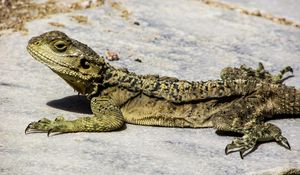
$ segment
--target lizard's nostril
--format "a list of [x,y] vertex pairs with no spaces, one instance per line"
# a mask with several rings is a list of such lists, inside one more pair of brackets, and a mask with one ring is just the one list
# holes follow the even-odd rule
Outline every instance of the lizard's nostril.
[[28,43],[31,44],[39,45],[40,43],[40,39],[37,37],[32,37],[34,38],[30,39]]

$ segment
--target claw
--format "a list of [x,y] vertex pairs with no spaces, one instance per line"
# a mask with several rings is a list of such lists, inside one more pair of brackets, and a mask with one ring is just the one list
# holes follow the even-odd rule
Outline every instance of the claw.
[[27,131],[31,129],[31,126],[36,122],[32,122],[29,124],[28,125],[25,130],[25,134],[27,134]]
[[26,135],[28,130],[29,130],[30,126],[30,124],[26,127],[25,131],[25,135]]
[[260,72],[264,70],[265,70],[265,69],[262,63],[260,62],[259,61],[257,71]]
[[240,153],[239,151],[241,159],[244,159],[244,154],[243,156],[244,151],[240,151]]
[[245,148],[240,150],[240,155],[241,159],[245,159],[243,158],[252,151],[250,150],[253,150],[253,148]]
[[228,152],[228,144],[225,148],[225,155],[226,155],[230,154]]
[[[225,154],[227,155],[231,153],[236,152],[241,150],[241,148],[233,146],[232,144],[228,144],[225,148]],[[230,148],[231,147],[233,148]]]
[[50,129],[49,131],[48,129],[47,136],[49,137],[51,133],[53,130],[54,129]]
[[289,142],[287,140],[285,147],[286,148],[289,150],[291,150],[291,148]]
[[295,75],[290,75],[282,79],[280,83],[281,83],[287,80],[288,79],[295,77],[293,76]]
[[289,150],[291,150],[291,147],[287,139],[281,135],[280,135],[276,137],[275,138],[276,142],[280,145]]
[[280,144],[285,148],[289,150],[291,150],[291,148],[289,142],[288,143],[287,139],[284,139],[280,141]]
[[237,147],[235,148],[237,149],[231,150],[228,151],[228,146],[226,146],[225,151],[226,156],[227,155],[234,152],[239,152],[241,159],[245,159],[244,158],[249,152],[248,153],[249,148]]

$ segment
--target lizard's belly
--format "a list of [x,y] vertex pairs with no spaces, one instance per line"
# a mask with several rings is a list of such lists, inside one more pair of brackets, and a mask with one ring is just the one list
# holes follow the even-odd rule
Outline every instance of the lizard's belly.
[[142,94],[142,95],[136,97],[127,102],[121,109],[126,122],[131,123],[145,125],[169,126],[174,127],[212,127],[211,117],[214,112],[213,106],[217,103],[213,100],[204,102],[194,103],[177,104],[163,100],[165,99],[152,98]]

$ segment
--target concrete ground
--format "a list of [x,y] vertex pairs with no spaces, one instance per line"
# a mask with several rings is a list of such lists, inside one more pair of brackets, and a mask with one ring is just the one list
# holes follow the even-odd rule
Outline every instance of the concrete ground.
[[[108,49],[118,53],[121,60],[109,63],[117,67],[124,67],[139,74],[157,74],[176,77],[189,80],[199,80],[218,79],[220,70],[227,66],[238,66],[242,64],[255,67],[261,61],[270,72],[277,72],[286,65],[291,65],[294,69],[294,78],[287,80],[286,84],[300,88],[300,29],[293,26],[281,25],[265,19],[207,5],[197,0],[161,0],[143,1],[134,0],[130,1],[119,1],[118,8],[107,2],[101,7],[68,13],[53,15],[47,18],[27,22],[28,36],[18,32],[5,31],[0,37],[0,164],[0,174],[45,174],[49,175],[60,174],[64,175],[71,174],[274,174],[290,168],[300,168],[300,119],[292,119],[272,120],[271,122],[279,126],[291,144],[292,150],[287,150],[273,142],[260,145],[256,151],[241,160],[238,154],[224,155],[224,147],[232,141],[233,137],[217,135],[214,129],[186,129],[138,126],[128,124],[127,129],[119,132],[101,133],[84,133],[66,134],[49,137],[45,134],[35,134],[25,135],[24,130],[29,123],[44,117],[53,119],[62,113],[67,119],[90,114],[88,102],[80,96],[60,78],[43,65],[32,59],[26,51],[27,42],[32,37],[51,30],[60,30],[93,48],[97,53],[102,54]],[[242,0],[223,0],[222,2],[239,4],[242,8],[257,9],[300,22],[300,2],[295,0],[252,1],[248,3]],[[70,16],[87,16],[87,23],[79,23]],[[64,25],[64,27],[50,25],[52,21]],[[143,62],[135,62],[137,58]]]

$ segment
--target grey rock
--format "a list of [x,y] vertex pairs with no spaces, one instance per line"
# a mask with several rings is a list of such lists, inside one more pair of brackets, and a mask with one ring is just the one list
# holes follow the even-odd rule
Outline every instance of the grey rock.
[[254,0],[249,1],[243,0],[222,0],[220,1],[227,2],[233,4],[239,5],[248,9],[258,9],[264,12],[274,14],[272,15],[279,16],[295,20],[299,22],[300,20],[300,11],[299,13],[300,6],[300,2],[297,0],[274,0],[270,1]]

